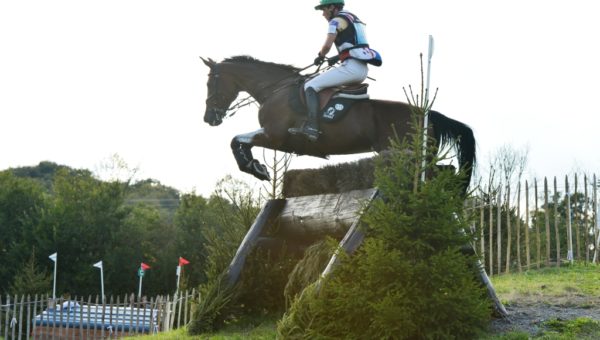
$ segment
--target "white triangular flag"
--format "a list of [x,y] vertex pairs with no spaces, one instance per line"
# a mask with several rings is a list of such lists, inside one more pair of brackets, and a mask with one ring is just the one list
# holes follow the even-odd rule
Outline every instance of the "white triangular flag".
[[56,262],[57,260],[57,254],[56,252],[52,254],[48,257],[53,261]]
[[102,269],[103,267],[102,261],[98,261],[100,262],[95,263],[93,266],[97,268]]

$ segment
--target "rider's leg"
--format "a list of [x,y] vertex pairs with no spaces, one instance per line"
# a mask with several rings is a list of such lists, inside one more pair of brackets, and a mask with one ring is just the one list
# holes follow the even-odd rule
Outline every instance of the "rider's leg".
[[360,83],[366,79],[368,72],[368,67],[364,62],[353,59],[348,59],[343,62],[341,66],[331,69],[308,81],[304,86],[308,111],[308,121],[300,128],[290,128],[288,131],[293,134],[301,133],[308,137],[310,140],[314,141],[319,137],[318,123],[319,101],[318,94],[322,89],[353,83]]
[[309,87],[305,89],[306,105],[308,110],[307,121],[303,124],[301,128],[291,128],[287,130],[293,134],[304,134],[309,140],[314,141],[318,139],[320,132],[318,126],[318,113],[320,108],[319,101],[319,96],[313,87]]

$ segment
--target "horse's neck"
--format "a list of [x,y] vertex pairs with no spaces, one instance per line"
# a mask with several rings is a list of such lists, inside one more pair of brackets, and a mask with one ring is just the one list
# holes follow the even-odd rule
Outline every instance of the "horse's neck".
[[293,74],[287,73],[280,70],[275,70],[271,72],[268,69],[263,72],[256,72],[256,68],[250,69],[245,72],[238,73],[238,81],[241,89],[249,94],[261,104],[265,101],[275,92],[277,92],[295,82],[298,77]]

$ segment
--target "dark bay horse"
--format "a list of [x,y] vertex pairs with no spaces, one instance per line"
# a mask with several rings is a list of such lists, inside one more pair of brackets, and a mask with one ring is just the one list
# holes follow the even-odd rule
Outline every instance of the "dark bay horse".
[[[304,137],[288,133],[288,128],[298,125],[305,117],[291,107],[290,98],[298,95],[301,84],[306,76],[300,75],[300,69],[291,66],[260,61],[248,56],[238,56],[226,59],[218,63],[209,58],[203,61],[210,69],[204,121],[213,127],[221,124],[233,102],[241,91],[247,92],[260,104],[258,118],[261,128],[255,131],[235,136],[230,145],[240,170],[253,175],[259,179],[266,180],[270,178],[266,167],[253,157],[251,150],[253,146],[257,146],[292,153],[322,157],[333,155],[350,154],[374,151],[379,152],[389,147],[391,138],[396,135],[401,139],[411,131],[411,110],[409,104],[400,102],[373,99],[357,101],[340,121],[327,124],[323,122],[320,126],[322,133],[316,142],[312,142]],[[429,111],[430,134],[437,143],[438,150],[447,145],[455,145],[459,164],[467,173],[467,187],[470,180],[475,160],[475,142],[473,131],[467,125],[447,117],[435,111]]]

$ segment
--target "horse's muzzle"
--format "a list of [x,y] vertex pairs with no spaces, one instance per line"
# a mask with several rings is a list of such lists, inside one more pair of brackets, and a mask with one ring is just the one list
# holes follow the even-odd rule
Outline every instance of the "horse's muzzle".
[[223,120],[223,118],[225,114],[224,110],[213,108],[209,108],[211,109],[207,109],[203,120],[211,126],[217,126],[221,124]]

